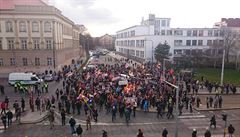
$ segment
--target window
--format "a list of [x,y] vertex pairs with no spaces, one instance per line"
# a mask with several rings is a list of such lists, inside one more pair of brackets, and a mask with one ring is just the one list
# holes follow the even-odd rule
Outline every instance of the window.
[[203,36],[203,30],[199,30],[199,32],[198,36]]
[[26,32],[26,28],[27,30],[26,26],[26,22],[21,21],[19,24],[19,32]]
[[21,46],[23,50],[26,50],[27,48],[27,40],[21,40]]
[[189,50],[185,50],[185,54],[188,55],[190,55],[191,51]]
[[3,66],[3,58],[0,58],[0,66]]
[[213,44],[214,46],[218,45],[218,40],[213,40]]
[[198,40],[198,45],[201,46],[203,45],[203,40]]
[[23,58],[22,61],[23,59],[23,66],[28,66],[28,63],[27,58]]
[[219,30],[214,30],[214,36],[219,36]]
[[44,31],[47,32],[51,32],[51,23],[49,22],[45,22],[44,25]]
[[133,31],[135,30],[131,31],[131,35],[132,37],[135,36],[135,31]]
[[192,35],[192,31],[190,30],[187,31],[187,36],[191,36]]
[[139,57],[140,55],[140,54],[139,50],[136,50],[136,56]]
[[195,46],[197,45],[197,40],[192,40],[192,45]]
[[52,58],[47,58],[47,65],[50,66],[52,65]]
[[32,32],[39,32],[39,26],[38,22],[33,22],[32,25]]
[[34,81],[38,81],[38,78],[34,77],[31,77],[31,80]]
[[46,40],[46,48],[48,49],[52,49],[52,41],[50,40]]
[[165,35],[165,30],[161,30],[161,35]]
[[15,48],[14,45],[14,41],[12,40],[8,40],[8,50],[13,50]]
[[35,58],[35,66],[40,66],[40,58]]
[[140,42],[140,46],[143,47],[144,46],[144,42],[146,41],[142,40]]
[[130,50],[130,55],[136,56],[135,55],[135,50]]
[[10,66],[15,66],[16,64],[15,58],[10,58]]
[[34,48],[35,50],[39,50],[40,48],[39,40],[34,40]]
[[136,40],[136,46],[139,47],[140,45],[140,40]]
[[224,32],[226,32],[224,30],[220,30],[220,36],[224,36]]
[[174,54],[182,54],[182,50],[174,50]]
[[191,46],[191,40],[186,40],[186,46]]
[[11,21],[7,21],[6,24],[6,32],[13,32],[13,25]]
[[2,50],[3,49],[2,44],[2,40],[0,38],[0,50]]
[[140,51],[140,57],[143,58],[144,58],[144,51]]
[[207,40],[207,44],[208,46],[212,46],[213,45],[212,40]]
[[183,31],[181,30],[174,30],[174,35],[182,35],[183,33]]
[[193,30],[193,36],[197,36],[197,30]]
[[223,40],[219,40],[219,46],[223,46],[224,45],[224,41]]
[[166,27],[166,20],[162,20],[161,25],[162,27]]
[[167,35],[172,35],[172,30],[167,30]]
[[135,46],[135,40],[131,40],[131,46]]
[[208,36],[212,36],[213,32],[212,30],[208,30]]
[[182,44],[182,40],[174,40],[174,45],[177,46],[181,46]]

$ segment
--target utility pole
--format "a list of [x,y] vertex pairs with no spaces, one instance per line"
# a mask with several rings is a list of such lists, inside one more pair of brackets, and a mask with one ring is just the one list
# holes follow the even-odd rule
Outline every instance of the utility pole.
[[[179,109],[179,105],[178,107],[179,103],[178,104],[179,100],[179,86],[177,86],[165,80],[163,80],[164,82],[173,87],[176,89],[176,103],[175,118],[175,127],[174,132],[175,136],[173,137],[178,137],[178,119]],[[179,73],[178,75],[178,81],[179,79]]]
[[224,70],[225,56],[225,50],[224,48],[223,53],[222,64],[221,77],[221,83],[220,83],[222,87],[223,85],[224,74]]

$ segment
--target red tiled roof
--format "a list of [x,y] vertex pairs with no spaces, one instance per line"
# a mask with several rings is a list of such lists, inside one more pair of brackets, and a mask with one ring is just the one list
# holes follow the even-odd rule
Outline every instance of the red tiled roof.
[[38,5],[43,6],[47,4],[40,0],[0,0],[0,9],[14,9],[14,6],[17,5]]

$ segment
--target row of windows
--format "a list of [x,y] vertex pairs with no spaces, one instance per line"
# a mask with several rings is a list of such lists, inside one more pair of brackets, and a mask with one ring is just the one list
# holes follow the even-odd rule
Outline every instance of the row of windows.
[[121,38],[134,37],[135,35],[135,30],[131,30],[133,31],[124,32],[124,33],[117,34],[117,38]]
[[[175,54],[179,54],[182,55],[180,54],[191,55],[202,54],[203,52],[203,50],[199,49],[194,49],[192,50],[188,49],[186,50],[174,50],[174,54],[177,55]],[[219,54],[222,55],[223,51],[223,49],[209,49],[205,51],[205,54],[210,55],[215,55]]]
[[[201,46],[203,45],[203,40],[186,40],[186,46],[198,46],[196,45]],[[174,45],[177,46],[182,46],[183,44],[183,40],[174,40]]]
[[[206,36],[216,36],[214,37],[224,36],[224,31],[222,30],[207,30],[207,33],[204,33],[204,30],[187,30],[185,36],[199,37]],[[182,36],[184,35],[183,31],[184,33],[184,30],[161,30],[159,33],[156,29],[155,31],[155,35],[178,35]]]
[[119,48],[119,52],[123,53],[129,55],[127,54],[134,56],[141,57],[139,58],[144,58],[144,51],[134,50],[127,49],[123,48]]
[[[169,20],[161,20],[161,22],[160,22],[160,20],[156,20],[155,23],[156,26],[161,26],[161,27],[169,27],[170,26],[170,21]],[[161,23],[161,24],[160,24]]]
[[[11,21],[6,21],[5,24],[5,28],[6,32],[12,32],[14,31],[13,27],[14,29],[13,22]],[[27,32],[27,25],[26,21],[20,21],[18,25],[19,25],[19,32]],[[39,22],[34,21],[31,25],[32,25],[32,32],[39,32],[40,28]],[[51,26],[51,22],[47,21],[48,22],[44,22],[44,32],[51,32],[52,30]],[[0,33],[1,31],[1,23],[0,25]]]
[[[22,50],[27,50],[28,48],[28,43],[27,39],[21,39],[20,41],[20,45]],[[14,40],[9,40],[11,39],[7,40],[7,49],[10,50],[16,49],[15,45]],[[34,47],[32,47],[36,50],[39,50],[40,48],[40,40],[38,39],[34,39],[33,42]],[[46,49],[50,50],[53,47],[52,40],[47,39],[45,40],[46,42]],[[0,50],[4,49],[3,48],[2,44],[2,40],[0,38]]]
[[118,41],[116,42],[117,46],[131,46],[136,47],[134,46],[139,47],[144,47],[145,43],[145,40],[125,40],[123,41]]
[[[14,58],[10,58],[9,60],[10,66],[16,66],[16,59]],[[22,66],[28,66],[29,64],[28,59],[26,58],[22,58]],[[40,66],[40,58],[35,58],[34,66],[35,65],[36,66]],[[47,58],[47,65],[50,66],[52,65],[52,58]],[[4,62],[3,58],[0,58],[0,66],[4,66]]]

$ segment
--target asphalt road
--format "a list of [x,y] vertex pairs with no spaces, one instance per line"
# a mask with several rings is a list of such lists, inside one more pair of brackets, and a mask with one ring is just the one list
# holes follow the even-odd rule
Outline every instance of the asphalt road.
[[[165,117],[162,119],[157,119],[155,113],[151,113],[137,112],[136,118],[131,118],[130,124],[128,127],[125,122],[125,121],[117,116],[117,120],[114,122],[111,121],[111,114],[107,114],[103,111],[99,113],[99,119],[98,123],[92,123],[92,129],[88,131],[86,129],[85,122],[86,116],[82,112],[80,116],[76,115],[72,115],[76,118],[78,124],[82,124],[84,129],[83,133],[83,137],[101,137],[102,130],[107,130],[109,137],[135,137],[139,128],[143,130],[145,137],[161,137],[161,133],[164,127],[168,128],[169,133],[169,137],[174,137],[174,133],[175,123],[174,119],[166,119]],[[240,131],[239,133],[240,125],[240,109],[232,110],[212,111],[205,111],[190,113],[186,110],[184,110],[183,116],[179,117],[178,133],[179,137],[190,137],[193,129],[197,129],[198,133],[198,137],[202,137],[205,131],[209,124],[210,117],[214,114],[216,115],[217,124],[217,128],[211,130],[213,137],[223,137],[224,124],[221,114],[224,113],[228,114],[228,124],[232,124],[235,128],[235,137],[240,137]],[[72,137],[69,125],[61,126],[61,121],[59,117],[56,117],[54,130],[50,130],[48,121],[44,121],[40,123],[35,124],[23,125],[13,125],[6,130],[7,131],[0,130],[0,137]],[[20,95],[13,92],[13,88],[6,85],[6,93],[10,98],[11,102],[16,99],[20,99]],[[55,90],[62,87],[61,83],[53,82],[49,84],[49,89],[50,93],[43,95],[48,96],[54,94]],[[101,62],[109,63],[104,59],[110,57],[108,56],[104,57],[100,57]],[[0,96],[0,102],[4,99],[5,96]],[[231,101],[231,98],[223,101],[226,102]],[[27,108],[29,108],[28,101],[26,101]],[[110,62],[110,64],[114,64],[116,62]],[[66,117],[72,116],[71,114]],[[6,80],[4,83],[6,84]]]

